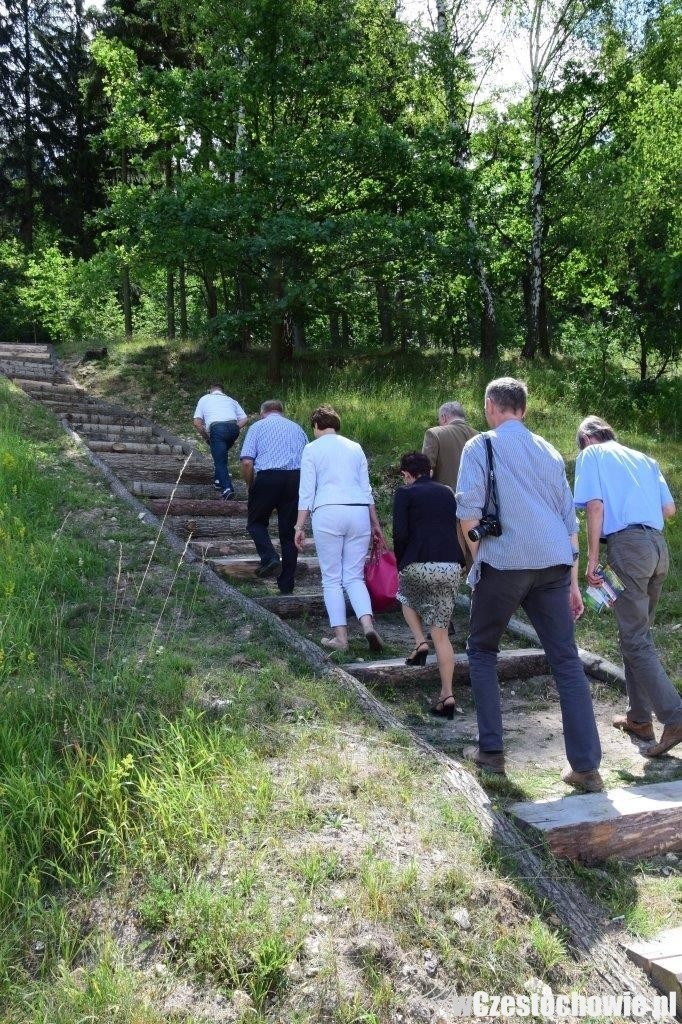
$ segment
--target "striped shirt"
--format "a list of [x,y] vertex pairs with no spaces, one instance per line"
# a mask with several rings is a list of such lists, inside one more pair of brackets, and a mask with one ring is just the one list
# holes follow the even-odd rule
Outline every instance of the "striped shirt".
[[309,440],[300,425],[273,411],[250,426],[247,432],[241,449],[240,458],[253,460],[256,472],[275,469],[288,470],[300,469],[302,452]]
[[502,532],[500,537],[483,537],[467,581],[473,588],[480,575],[480,563],[486,563],[500,570],[538,569],[573,563],[571,535],[577,533],[578,527],[572,496],[566,477],[564,462],[559,453],[541,437],[532,433],[518,419],[509,419],[496,428],[469,440],[463,451],[457,485],[457,517],[464,520],[479,519],[484,508],[487,478],[486,435],[491,438]]

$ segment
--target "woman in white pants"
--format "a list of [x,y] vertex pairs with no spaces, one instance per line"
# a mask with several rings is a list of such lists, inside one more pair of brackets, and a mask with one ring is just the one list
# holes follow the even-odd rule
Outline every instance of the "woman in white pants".
[[305,447],[302,454],[298,514],[295,530],[295,542],[298,549],[302,549],[305,543],[305,524],[310,514],[321,573],[324,599],[334,637],[321,639],[322,646],[343,651],[348,645],[345,592],[362,627],[371,650],[380,651],[383,647],[374,627],[370,599],[364,580],[364,566],[371,538],[384,540],[376,512],[369,482],[367,460],[359,444],[339,435],[340,418],[331,406],[323,405],[313,412],[311,419],[315,440]]

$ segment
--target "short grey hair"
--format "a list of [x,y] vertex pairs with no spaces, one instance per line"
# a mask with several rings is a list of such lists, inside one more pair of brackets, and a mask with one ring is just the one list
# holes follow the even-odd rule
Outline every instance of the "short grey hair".
[[284,405],[282,401],[277,399],[270,399],[263,402],[260,407],[260,413],[276,412],[283,413],[284,409]]
[[462,404],[456,401],[450,401],[441,405],[438,410],[438,417],[445,417],[449,420],[457,418],[465,418],[466,414]]
[[603,419],[594,415],[585,418],[580,424],[577,431],[576,439],[578,448],[582,450],[586,447],[589,441],[593,441],[597,443],[601,443],[612,440],[616,440],[616,434],[612,427]]
[[525,382],[509,377],[502,377],[489,382],[485,391],[485,399],[491,401],[501,412],[525,412],[526,408],[528,391]]

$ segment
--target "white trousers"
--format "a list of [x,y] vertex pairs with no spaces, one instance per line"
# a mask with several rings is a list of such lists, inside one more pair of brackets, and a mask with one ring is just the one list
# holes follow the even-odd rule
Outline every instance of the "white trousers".
[[328,505],[316,509],[312,517],[312,530],[321,571],[324,601],[332,628],[347,625],[344,589],[358,619],[363,615],[372,614],[371,602],[364,580],[364,567],[371,536],[368,506]]

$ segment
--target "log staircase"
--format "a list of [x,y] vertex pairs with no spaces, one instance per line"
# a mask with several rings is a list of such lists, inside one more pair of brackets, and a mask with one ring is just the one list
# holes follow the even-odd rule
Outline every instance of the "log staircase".
[[[272,584],[255,576],[259,563],[246,529],[246,495],[243,483],[235,479],[236,501],[216,500],[211,459],[143,416],[89,395],[61,369],[47,345],[0,345],[0,370],[30,397],[60,418],[149,510],[218,574],[237,585],[247,585],[250,596],[263,608],[297,625],[324,612],[318,562],[311,545],[298,561],[296,593],[280,597],[272,592]],[[544,838],[557,854],[593,862],[616,853],[636,855],[682,850],[682,782],[665,782],[665,794],[654,794],[655,786],[582,797],[515,805],[512,809],[515,818]],[[439,676],[433,655],[423,668],[407,668],[403,658],[368,658],[348,662],[342,667],[362,683],[397,687],[406,682],[433,690]],[[548,673],[544,652],[535,646],[503,651],[499,659],[499,678],[515,681]],[[580,652],[587,672],[600,679],[619,679],[618,670],[587,652]],[[455,683],[462,686],[468,682],[467,655],[456,656]],[[536,640],[529,626],[512,622],[517,635]],[[410,645],[406,629],[400,641],[406,651]]]

